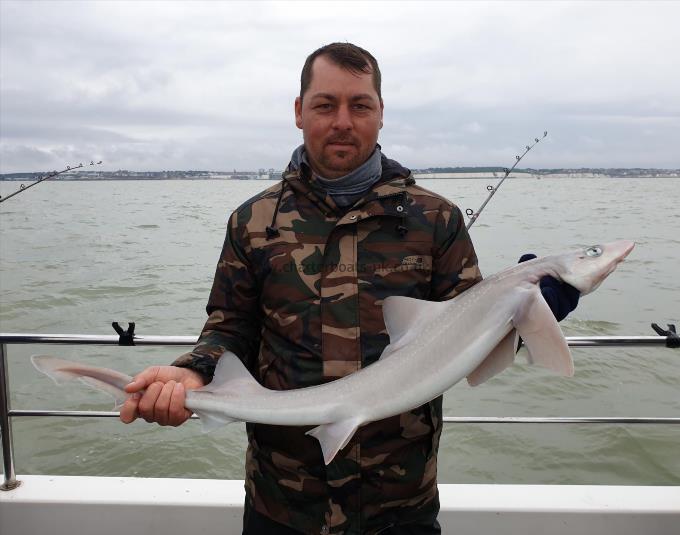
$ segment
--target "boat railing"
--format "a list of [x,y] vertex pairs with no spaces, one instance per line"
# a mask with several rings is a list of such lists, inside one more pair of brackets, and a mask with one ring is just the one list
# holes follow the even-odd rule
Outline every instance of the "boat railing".
[[[130,345],[121,342],[121,337],[116,335],[52,334],[19,333],[0,333],[0,431],[2,446],[4,481],[0,486],[0,490],[7,491],[18,487],[21,483],[16,478],[12,431],[12,417],[41,417],[48,416],[71,417],[118,417],[119,412],[97,411],[75,411],[38,409],[22,410],[12,410],[10,404],[9,375],[7,345],[14,344],[82,345]],[[444,416],[443,421],[447,424],[457,423],[468,424],[680,424],[680,418],[649,417],[461,417]],[[596,336],[592,337],[566,337],[569,347],[595,348],[610,347],[633,347],[668,346],[668,338],[664,336]],[[149,336],[133,335],[133,346],[194,346],[197,341],[197,336]]]

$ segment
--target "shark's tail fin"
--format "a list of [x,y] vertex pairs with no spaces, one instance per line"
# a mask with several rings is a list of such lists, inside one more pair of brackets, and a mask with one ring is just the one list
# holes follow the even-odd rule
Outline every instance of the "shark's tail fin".
[[91,366],[46,355],[33,355],[31,360],[36,369],[53,379],[55,383],[60,385],[67,381],[77,379],[110,395],[115,399],[116,408],[120,407],[130,395],[124,389],[126,385],[132,381],[132,377],[110,369]]

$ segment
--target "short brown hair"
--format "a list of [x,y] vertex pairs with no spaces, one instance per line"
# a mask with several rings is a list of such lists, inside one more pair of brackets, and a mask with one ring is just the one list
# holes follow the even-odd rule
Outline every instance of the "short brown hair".
[[315,59],[320,56],[326,56],[334,63],[343,68],[355,74],[364,73],[372,73],[373,84],[381,101],[381,75],[377,61],[368,51],[351,43],[339,43],[335,42],[324,46],[318,49],[308,56],[302,69],[301,78],[300,98],[302,99],[304,94],[310,86],[312,77],[312,66]]

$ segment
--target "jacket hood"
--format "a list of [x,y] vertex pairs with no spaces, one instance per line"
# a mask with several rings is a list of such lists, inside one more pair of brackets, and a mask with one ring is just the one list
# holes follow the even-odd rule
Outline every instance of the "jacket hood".
[[[276,219],[285,191],[288,187],[316,203],[323,213],[328,215],[341,212],[330,195],[311,180],[311,169],[301,158],[300,161],[291,161],[282,175],[282,181],[271,223],[266,229],[268,240],[279,235],[276,225]],[[381,153],[382,172],[380,179],[370,189],[364,199],[389,195],[402,194],[402,205],[408,205],[408,199],[405,188],[416,183],[411,171],[395,160],[390,159]],[[400,224],[397,228],[402,237],[407,231],[404,218],[407,214],[400,213]]]
[[383,154],[381,159],[382,167],[382,174],[379,182],[387,182],[399,177],[403,177],[406,178],[411,176],[411,171],[395,160],[389,159]]

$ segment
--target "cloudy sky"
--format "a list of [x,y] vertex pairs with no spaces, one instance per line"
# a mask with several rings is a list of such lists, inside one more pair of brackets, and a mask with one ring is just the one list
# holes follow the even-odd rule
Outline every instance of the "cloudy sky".
[[680,2],[503,2],[497,3],[433,2],[273,2],[46,2],[1,0],[0,5],[0,173],[58,169],[95,158],[104,160],[106,170],[227,169],[283,168],[302,135],[294,126],[293,101],[299,89],[299,73],[308,53],[332,41],[351,41],[373,52],[382,69],[385,122],[380,141],[386,154],[413,168],[465,165],[509,165],[522,146],[547,129],[550,135],[522,162],[528,167],[680,167]]

